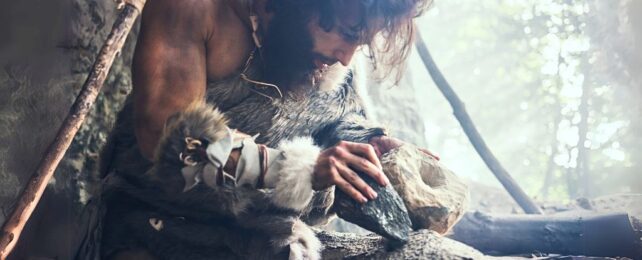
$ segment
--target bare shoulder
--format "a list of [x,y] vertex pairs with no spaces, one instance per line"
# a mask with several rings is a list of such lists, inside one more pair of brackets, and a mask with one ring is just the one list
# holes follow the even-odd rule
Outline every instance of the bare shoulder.
[[206,36],[211,30],[212,22],[216,20],[216,16],[223,5],[224,0],[149,0],[144,8],[142,18],[142,27],[151,30],[157,28],[169,34],[178,36],[179,35],[192,34],[198,36]]
[[223,5],[225,1],[223,0],[148,0],[144,10],[146,11],[150,8],[158,10],[172,10],[175,14],[196,15],[202,15],[207,13],[211,14],[215,13],[217,8]]

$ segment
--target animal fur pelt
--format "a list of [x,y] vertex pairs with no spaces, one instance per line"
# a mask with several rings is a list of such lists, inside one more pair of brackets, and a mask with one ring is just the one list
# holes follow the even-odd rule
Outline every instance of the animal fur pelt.
[[[90,236],[103,238],[100,249],[103,256],[108,256],[120,250],[141,248],[167,256],[194,259],[201,255],[207,258],[234,256],[245,258],[267,246],[254,241],[266,241],[260,237],[270,233],[278,234],[284,230],[272,230],[254,231],[270,225],[270,219],[278,216],[278,221],[290,221],[293,226],[302,226],[299,219],[310,225],[324,224],[332,214],[333,189],[315,192],[310,202],[299,218],[296,211],[289,209],[270,210],[265,220],[260,208],[249,207],[253,222],[237,221],[245,215],[235,210],[246,201],[252,201],[251,205],[263,204],[270,205],[268,197],[261,191],[252,189],[241,192],[229,191],[229,196],[235,199],[232,204],[220,204],[211,190],[201,186],[196,187],[177,197],[158,194],[169,194],[157,183],[163,178],[152,178],[147,174],[154,164],[146,159],[139,152],[133,131],[132,104],[128,101],[120,114],[114,130],[102,155],[101,171],[105,182],[103,192],[99,202],[101,210],[101,224]],[[227,117],[229,127],[251,135],[259,135],[256,141],[275,148],[282,142],[303,136],[311,136],[316,144],[322,147],[329,147],[339,140],[358,141],[367,141],[370,137],[385,134],[384,129],[367,124],[360,100],[352,83],[352,75],[346,71],[341,81],[332,88],[313,88],[302,98],[287,95],[282,98],[271,99],[257,93],[258,89],[253,85],[236,78],[209,84],[207,90],[207,103],[216,105]],[[165,220],[164,232],[157,232],[150,224],[150,219]],[[225,233],[234,234],[230,238],[214,243]],[[85,247],[85,251],[97,250],[97,245]],[[183,228],[176,228],[168,224],[168,219]],[[180,190],[178,185],[170,187],[168,191]]]
[[[211,105],[197,103],[186,110],[169,118],[156,151],[152,169],[138,177],[137,186],[130,185],[126,182],[113,182],[111,186],[113,190],[123,193],[145,205],[159,211],[171,212],[172,216],[148,216],[147,220],[136,212],[122,212],[121,219],[108,221],[130,226],[130,231],[146,230],[153,234],[155,229],[156,239],[169,239],[164,236],[166,218],[181,218],[209,225],[213,228],[222,224],[222,229],[233,227],[229,232],[218,234],[218,237],[206,236],[200,237],[213,247],[226,248],[236,255],[244,258],[259,259],[271,259],[287,253],[290,259],[320,259],[321,245],[314,233],[299,217],[312,196],[311,180],[312,170],[320,149],[297,142],[286,142],[282,147],[286,156],[282,163],[288,163],[287,167],[281,167],[276,174],[283,178],[274,190],[258,189],[244,186],[222,185],[211,187],[200,184],[189,190],[183,190],[185,180],[181,174],[184,162],[180,157],[187,147],[186,138],[192,138],[205,144],[218,142],[225,136],[227,129],[227,121],[221,113]],[[137,243],[148,249],[154,248],[153,254],[159,257],[170,259],[186,257],[181,250],[176,251],[174,246],[155,248],[150,240],[142,240]],[[235,240],[242,240],[243,247],[228,243]],[[200,205],[201,210],[190,210],[192,206]],[[189,247],[189,243],[182,242],[184,247]],[[112,252],[106,252],[104,256],[109,257]],[[253,245],[252,250],[244,245]],[[297,162],[291,160],[298,155]],[[230,239],[229,234],[238,238]],[[177,215],[177,209],[183,211]],[[284,190],[289,186],[290,190]]]

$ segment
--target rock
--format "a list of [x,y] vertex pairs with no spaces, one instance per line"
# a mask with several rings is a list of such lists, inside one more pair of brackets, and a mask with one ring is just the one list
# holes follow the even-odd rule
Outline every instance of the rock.
[[416,147],[408,143],[384,155],[381,162],[385,173],[388,177],[392,185],[404,202],[412,222],[413,229],[430,229],[442,234],[446,233],[464,214],[468,200],[468,190],[466,185],[453,173],[442,165],[435,159],[422,152]]
[[407,242],[409,228],[416,229],[430,229],[442,234],[446,233],[462,216],[465,210],[468,198],[467,186],[450,171],[433,158],[425,154],[412,145],[407,144],[391,151],[382,157],[382,166],[392,185],[385,187],[380,187],[371,177],[360,175],[378,194],[378,198],[363,205],[358,203],[341,191],[337,190],[334,207],[339,217],[363,228],[378,234],[390,240],[393,246]]
[[383,187],[379,186],[370,176],[361,175],[365,182],[373,188],[378,195],[377,199],[369,201],[365,204],[361,204],[356,201],[343,192],[338,189],[336,190],[334,208],[338,216],[343,219],[382,236],[389,240],[389,246],[393,247],[397,247],[404,244],[408,241],[409,232],[412,225],[407,211],[402,199],[390,185]]

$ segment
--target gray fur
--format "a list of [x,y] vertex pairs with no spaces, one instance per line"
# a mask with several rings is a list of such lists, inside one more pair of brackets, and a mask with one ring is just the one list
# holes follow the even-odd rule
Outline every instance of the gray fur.
[[280,141],[290,139],[297,136],[312,136],[317,144],[326,147],[333,145],[340,140],[366,142],[370,137],[385,134],[385,130],[367,122],[360,97],[352,83],[352,73],[343,73],[343,79],[335,88],[324,90],[309,88],[301,97],[285,94],[284,98],[271,100],[255,93],[260,92],[269,95],[275,95],[270,89],[263,89],[233,78],[210,84],[207,90],[207,102],[213,104],[223,111],[230,120],[230,126],[251,135],[260,134],[257,142],[273,147],[277,145]]
[[[115,243],[115,248],[106,247],[103,256],[108,257],[119,250],[132,246],[132,241],[112,234],[119,232],[110,229],[124,229],[144,238],[133,238],[137,245],[141,245],[155,255],[166,259],[191,257],[200,259],[202,253],[207,251],[200,251],[199,244],[206,243],[211,248],[225,248],[238,257],[256,259],[272,259],[286,253],[291,244],[296,244],[296,248],[315,259],[319,258],[319,242],[310,228],[299,220],[300,212],[278,208],[270,202],[270,191],[244,187],[221,186],[213,188],[200,185],[186,192],[182,191],[184,181],[180,173],[184,166],[183,161],[179,159],[179,154],[185,150],[185,137],[196,138],[206,145],[222,139],[226,131],[226,120],[221,113],[209,105],[197,104],[180,113],[169,118],[158,146],[152,168],[144,173],[127,177],[116,175],[108,177],[108,188],[103,195],[106,199],[123,204],[117,197],[124,195],[127,200],[136,200],[141,204],[121,212],[119,217],[108,215],[106,222],[109,231],[106,236],[107,245]],[[171,223],[172,218],[181,218],[188,227],[191,223],[208,226],[202,230],[228,231],[224,233],[200,236],[201,231],[193,233],[196,237],[184,238],[193,227],[184,230],[168,228],[164,223]],[[181,237],[179,246],[166,245],[161,247],[156,246],[166,243],[173,236]],[[164,224],[155,229],[145,222],[153,218],[159,220]],[[154,210],[145,216],[145,210],[139,207],[143,205]],[[193,253],[183,253],[183,249],[188,249]],[[135,183],[124,178],[135,178]],[[199,238],[208,241],[199,243]],[[305,248],[310,244],[313,248]],[[234,241],[242,243],[229,243]]]
[[[108,180],[102,198],[107,209],[103,220],[102,255],[107,256],[121,249],[144,248],[160,257],[170,259],[174,258],[192,259],[194,252],[213,253],[208,257],[231,258],[260,258],[261,256],[249,254],[260,248],[270,248],[255,241],[263,241],[259,237],[270,233],[287,235],[289,231],[277,230],[285,225],[271,225],[276,221],[281,223],[298,221],[298,215],[293,216],[293,212],[284,210],[280,212],[251,207],[258,204],[267,203],[259,190],[229,190],[225,193],[215,193],[202,186],[191,190],[178,197],[159,195],[159,179],[150,178],[146,173],[153,163],[144,159],[137,148],[133,128],[131,105],[129,101],[119,115],[115,129],[103,154],[102,174]],[[282,98],[270,99],[257,93],[275,94],[233,77],[225,81],[208,84],[207,103],[214,104],[228,117],[230,127],[252,135],[260,134],[256,141],[274,148],[279,142],[299,136],[312,136],[317,144],[327,148],[340,140],[366,142],[370,137],[386,133],[382,128],[367,126],[360,99],[351,83],[351,75],[346,75],[343,83],[333,89],[326,90],[310,89],[302,96],[287,95]],[[315,194],[309,207],[300,218],[309,224],[325,223],[331,214],[331,207],[334,196],[332,188]],[[152,232],[146,221],[152,217],[165,220],[169,223],[179,222],[185,230],[168,228],[163,232]],[[231,201],[250,201],[248,215],[236,216]],[[194,230],[193,237],[187,238],[188,230]],[[213,255],[219,252],[228,252],[225,256]],[[266,226],[274,226],[276,230],[266,230]],[[177,216],[184,220],[176,221]],[[201,258],[195,255],[193,259]]]

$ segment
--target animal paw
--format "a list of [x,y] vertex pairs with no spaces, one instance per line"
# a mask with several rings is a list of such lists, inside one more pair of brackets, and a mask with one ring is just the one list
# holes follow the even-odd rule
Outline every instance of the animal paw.
[[322,247],[321,243],[316,236],[314,232],[311,228],[301,221],[299,220],[294,223],[292,235],[288,238],[290,251],[289,256],[289,260],[316,260],[321,259],[321,251]]

